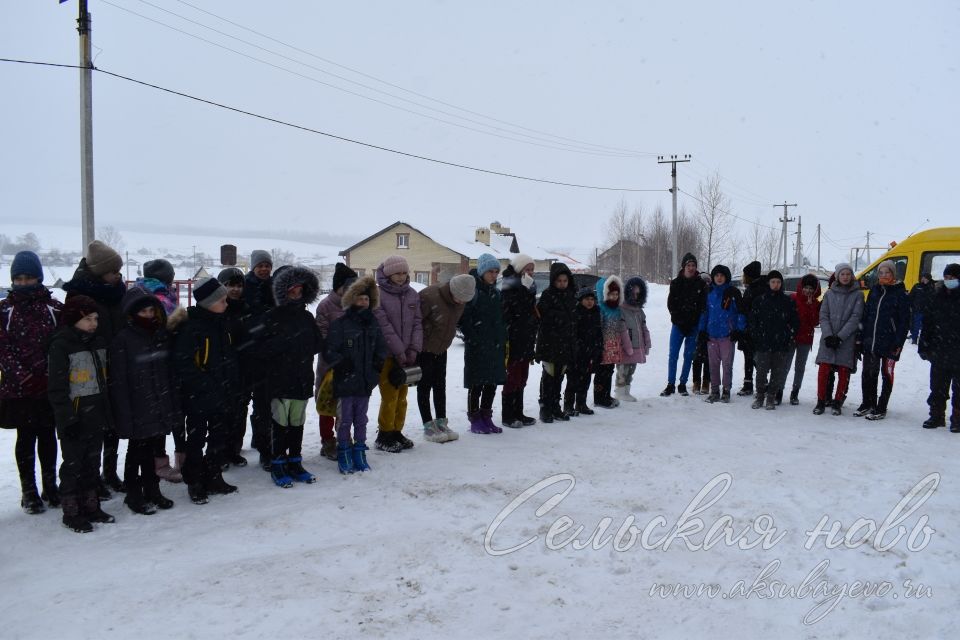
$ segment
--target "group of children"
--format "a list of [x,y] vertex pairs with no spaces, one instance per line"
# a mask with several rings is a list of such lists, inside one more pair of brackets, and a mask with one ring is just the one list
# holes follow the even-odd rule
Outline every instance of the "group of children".
[[[500,278],[501,262],[489,253],[479,256],[475,270],[417,292],[410,286],[409,267],[403,256],[388,256],[372,276],[361,276],[344,264],[336,265],[332,290],[312,314],[306,309],[319,295],[319,282],[313,271],[293,265],[274,270],[269,252],[253,251],[249,274],[232,267],[194,284],[192,307],[180,308],[172,266],[164,259],[145,263],[142,276],[128,287],[120,277],[120,254],[95,240],[68,284],[63,305],[46,290],[39,257],[22,251],[11,264],[12,290],[0,305],[0,426],[17,429],[16,456],[22,484],[22,508],[32,514],[60,505],[65,526],[82,533],[114,519],[100,508],[112,492],[125,492],[125,503],[134,513],[147,514],[174,506],[160,491],[160,480],[183,481],[194,504],[238,490],[223,478],[225,468],[248,464],[241,453],[251,401],[252,445],[273,482],[283,488],[317,479],[302,466],[302,448],[308,403],[313,399],[320,416],[321,455],[336,461],[341,474],[370,471],[366,453],[369,398],[376,387],[381,395],[375,447],[395,454],[414,446],[404,434],[409,380],[418,378],[417,401],[427,442],[449,442],[459,437],[448,422],[446,395],[447,352],[459,331],[464,343],[464,379],[470,432],[490,435],[538,421],[524,414],[524,395],[532,362],[540,362],[539,421],[549,423],[595,413],[586,402],[592,378],[594,406],[608,409],[637,399],[629,392],[637,365],[645,363],[652,344],[644,310],[648,289],[642,278],[609,276],[579,290],[568,266],[552,264],[547,290],[537,293],[532,257],[516,253]],[[746,294],[732,286],[730,269],[717,264],[706,278],[688,253],[667,297],[672,322],[666,395],[689,395],[685,384],[693,366],[693,393],[706,393],[708,402],[730,402],[735,347],[744,351],[754,408],[777,409],[792,364],[795,373],[789,402],[796,405],[816,325],[821,327],[816,415],[829,408],[839,416],[856,363],[863,360],[863,402],[854,414],[876,420],[884,418],[893,384],[893,372],[911,324],[911,303],[890,262],[879,265],[880,280],[864,300],[849,264],[839,264],[821,304],[818,279],[805,275],[792,297],[783,290],[783,276],[775,270],[761,277],[759,262],[745,268]],[[931,360],[931,417],[923,427],[943,426],[948,388],[953,387],[952,431],[959,431],[960,265],[948,265],[943,282],[928,299],[919,339],[921,357]],[[122,482],[117,473],[118,440],[128,440]],[[496,388],[503,385],[501,420],[492,419]],[[35,486],[35,457],[40,458],[42,491]],[[173,433],[174,463],[166,451],[167,435]],[[679,386],[675,382],[681,347],[684,351]],[[57,436],[63,460],[56,479]]]

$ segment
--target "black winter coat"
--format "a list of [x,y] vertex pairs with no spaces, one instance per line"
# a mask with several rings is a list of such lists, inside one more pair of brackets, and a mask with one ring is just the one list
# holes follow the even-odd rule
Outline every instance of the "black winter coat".
[[256,314],[261,314],[276,306],[273,290],[273,277],[261,281],[252,271],[247,273],[244,279],[243,294],[243,298],[249,307],[251,313]]
[[267,383],[271,398],[294,399],[310,399],[313,395],[315,377],[314,356],[323,350],[323,339],[314,317],[303,304],[287,303],[270,310],[265,317],[265,334],[256,348],[257,354],[268,363]]
[[535,290],[523,286],[519,275],[510,264],[504,271],[500,287],[503,306],[503,321],[506,327],[508,347],[508,361],[513,362],[520,360],[533,360],[535,353],[535,347],[539,322]]
[[86,259],[82,258],[71,280],[63,284],[63,289],[67,292],[66,301],[76,295],[84,295],[90,297],[98,304],[98,325],[96,333],[104,338],[107,344],[113,339],[126,324],[122,308],[122,299],[126,292],[126,284],[122,279],[115,284],[109,284],[105,282],[98,276],[90,272],[86,264]]
[[867,297],[861,322],[861,338],[864,353],[872,353],[882,357],[898,360],[910,328],[911,307],[909,298],[902,282],[891,285],[876,284],[872,287]]
[[919,353],[923,358],[941,366],[950,367],[955,371],[960,370],[960,288],[951,291],[939,284],[936,289],[923,316],[921,333],[919,339]]
[[[113,340],[108,350],[110,400],[113,410],[115,432],[122,438],[140,440],[169,433],[183,421],[178,388],[173,371],[173,336],[161,327],[152,332],[129,323]],[[154,297],[133,288],[124,299],[124,309],[143,308],[144,303],[137,300]],[[166,326],[166,317],[162,305],[154,298],[159,327]]]
[[[751,317],[752,308],[756,301],[771,292],[769,288],[768,278],[765,276],[760,276],[754,281],[747,285],[741,299],[738,303],[740,310],[747,318]],[[738,346],[739,351],[754,351],[752,331],[748,330],[745,334],[744,338],[739,341]]]
[[53,409],[59,438],[71,437],[79,432],[81,423],[84,431],[95,429],[110,430],[112,426],[112,416],[109,402],[106,372],[107,356],[105,338],[97,333],[89,334],[80,331],[71,326],[63,326],[53,335],[48,351],[48,398]]
[[698,274],[691,278],[685,278],[681,272],[670,284],[667,304],[672,324],[676,325],[685,336],[696,330],[706,306],[706,295],[709,287]]
[[373,389],[378,386],[380,373],[388,354],[387,346],[378,322],[370,310],[349,308],[344,315],[332,322],[329,328],[323,359],[334,369],[333,388],[334,397],[369,397]]
[[910,289],[909,296],[913,313],[924,314],[935,293],[935,286],[933,282],[929,282],[925,284],[918,282]]
[[502,385],[506,382],[505,353],[506,333],[503,321],[503,312],[500,292],[495,285],[488,284],[476,274],[476,269],[472,269],[470,273],[476,280],[476,293],[472,301],[466,304],[458,325],[464,337],[464,388],[486,385]]
[[595,371],[597,366],[602,363],[603,351],[603,339],[601,323],[601,315],[599,307],[595,305],[592,309],[587,309],[581,304],[576,307],[576,335],[573,365],[585,371]]
[[[572,274],[566,266],[561,263],[553,263],[550,272],[550,286],[541,295],[536,307],[540,316],[540,326],[537,337],[536,359],[541,362],[547,362],[563,365],[571,364],[574,360],[577,322],[576,311],[578,304],[576,297],[576,289]],[[564,289],[556,289],[555,282],[559,275],[567,275],[569,285]]]
[[781,290],[775,292],[768,290],[762,297],[754,298],[748,318],[748,330],[751,337],[753,349],[757,352],[787,352],[794,346],[800,323],[795,301]]
[[206,416],[227,413],[235,406],[237,397],[240,392],[239,365],[237,353],[233,347],[226,317],[222,314],[215,314],[201,307],[188,307],[188,319],[180,325],[174,344],[174,370],[180,384],[182,407],[185,414]]

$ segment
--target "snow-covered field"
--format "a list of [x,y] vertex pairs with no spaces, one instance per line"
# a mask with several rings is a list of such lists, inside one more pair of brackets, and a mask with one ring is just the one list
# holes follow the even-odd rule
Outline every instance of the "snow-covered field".
[[[371,473],[341,477],[333,463],[320,458],[316,414],[310,414],[304,462],[321,477],[316,485],[280,490],[255,465],[225,474],[241,491],[203,506],[190,505],[183,484],[162,487],[177,507],[149,517],[131,514],[117,498],[103,505],[118,521],[81,536],[60,526],[58,510],[31,517],[21,513],[11,431],[0,432],[4,455],[0,462],[0,616],[3,638],[319,638],[374,637],[633,638],[936,638],[954,635],[960,586],[960,502],[957,488],[960,435],[924,430],[927,367],[908,344],[886,422],[872,423],[850,417],[814,416],[812,355],[799,407],[753,411],[742,397],[727,405],[706,405],[699,396],[658,398],[665,381],[667,336],[666,287],[652,286],[647,312],[655,346],[650,363],[639,368],[633,388],[640,402],[585,418],[485,436],[463,433],[465,393],[461,388],[462,346],[451,347],[448,378],[451,425],[462,433],[460,441],[441,445],[422,441],[413,393],[406,431],[417,447],[397,455],[370,451]],[[652,586],[680,584],[719,592],[664,597]],[[686,508],[696,511],[695,496],[710,485],[715,502],[677,524]],[[825,532],[836,522],[840,547],[811,532],[824,517]],[[565,516],[585,529],[577,537],[587,548],[564,543],[575,530],[563,531]],[[930,492],[918,486],[914,512],[896,505],[926,477]],[[848,401],[848,414],[860,399],[858,375]],[[714,532],[706,550],[695,519]],[[535,412],[536,393],[527,393],[527,413]],[[729,541],[716,535],[730,516]],[[604,536],[590,534],[606,521],[610,527]],[[372,432],[378,403],[376,392],[371,404]],[[540,370],[533,369],[530,384],[536,390]],[[638,535],[627,535],[631,518]]]

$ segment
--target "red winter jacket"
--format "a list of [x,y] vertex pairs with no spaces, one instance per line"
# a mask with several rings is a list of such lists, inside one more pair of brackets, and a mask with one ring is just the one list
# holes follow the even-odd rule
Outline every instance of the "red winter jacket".
[[819,323],[819,316],[821,305],[819,298],[821,294],[821,288],[818,281],[817,289],[814,295],[812,303],[807,301],[806,297],[802,291],[802,281],[798,283],[796,293],[792,294],[795,301],[800,321],[800,327],[795,339],[797,344],[812,345],[813,341],[815,328]]

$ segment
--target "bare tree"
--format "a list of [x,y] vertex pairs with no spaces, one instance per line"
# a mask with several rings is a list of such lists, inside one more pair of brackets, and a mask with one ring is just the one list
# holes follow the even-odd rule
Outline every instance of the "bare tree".
[[118,252],[122,251],[125,247],[125,242],[121,234],[117,228],[111,225],[100,227],[99,231],[96,238]]
[[296,255],[291,251],[278,248],[273,248],[271,251],[273,261],[273,265],[275,269],[281,266],[288,265],[296,264]]
[[730,200],[723,192],[721,186],[721,178],[718,172],[698,184],[697,209],[696,217],[700,226],[702,247],[706,254],[706,267],[711,268],[715,261],[721,260],[729,250],[733,230],[729,211],[730,207]]

